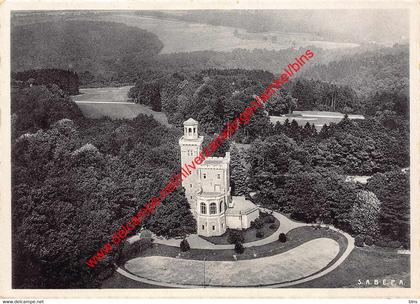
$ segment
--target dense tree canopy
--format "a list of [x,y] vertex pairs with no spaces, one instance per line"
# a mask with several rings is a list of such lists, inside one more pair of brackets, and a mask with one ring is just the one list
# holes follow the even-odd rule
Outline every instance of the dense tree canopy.
[[53,69],[40,69],[38,70],[30,70],[14,73],[12,73],[12,79],[17,81],[26,82],[28,86],[33,85],[45,85],[50,88],[56,85],[67,94],[72,95],[79,94],[79,77],[75,72],[67,70]]
[[[65,105],[72,103],[67,99],[53,94],[45,87],[32,86],[13,94],[12,109],[17,109],[16,137],[12,141],[13,213],[13,249],[19,257],[14,265],[14,283],[20,287],[44,287],[49,288],[94,287],[100,283],[101,278],[112,270],[112,263],[117,258],[118,250],[114,251],[95,269],[87,271],[84,261],[96,252],[98,248],[111,239],[113,233],[147,202],[153,194],[158,192],[173,173],[179,171],[179,154],[176,140],[180,135],[179,130],[170,130],[156,122],[153,118],[141,115],[131,121],[114,121],[107,119],[94,121],[78,116],[77,112],[65,111]],[[181,236],[195,231],[195,223],[182,190],[178,190],[166,199],[156,214],[144,221],[143,225],[158,235],[169,236]],[[39,116],[49,118],[40,125],[38,116],[30,111],[19,124],[19,116],[26,103],[36,107],[38,101],[53,105],[62,103],[64,111],[59,116],[48,115],[50,108],[38,107]],[[61,115],[76,117],[76,120],[62,119]],[[25,271],[34,271],[39,275],[29,274]],[[32,132],[32,128],[45,128]]]

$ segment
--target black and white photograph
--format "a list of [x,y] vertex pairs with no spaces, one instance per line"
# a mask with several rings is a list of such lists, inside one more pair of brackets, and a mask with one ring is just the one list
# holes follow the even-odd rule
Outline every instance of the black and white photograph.
[[410,134],[410,8],[313,8],[187,9],[125,9],[83,9],[76,6],[69,9],[18,9],[10,11],[10,104],[10,135],[10,202],[10,223],[11,245],[10,277],[12,290],[91,289],[278,289],[409,289],[413,287],[412,258],[414,234],[410,185]]

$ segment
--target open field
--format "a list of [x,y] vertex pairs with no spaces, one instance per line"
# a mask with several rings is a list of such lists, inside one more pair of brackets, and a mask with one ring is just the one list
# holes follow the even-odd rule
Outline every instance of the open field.
[[[401,279],[405,282],[403,287],[410,287],[410,279],[409,275],[410,269],[410,255],[402,254],[398,254],[395,250],[376,247],[375,245],[371,247],[355,248],[344,262],[333,271],[316,280],[294,286],[297,288],[325,288],[354,287],[373,287],[375,286],[365,284],[367,279],[372,282],[375,279],[381,280],[386,278],[397,280]],[[359,284],[360,279],[364,284]],[[377,287],[384,287],[382,284]]]
[[[319,132],[325,124],[328,125],[332,123],[338,123],[344,118],[344,114],[336,112],[320,111],[294,111],[293,114],[288,114],[280,116],[270,116],[270,121],[274,124],[278,122],[282,124],[288,119],[290,124],[294,119],[298,124],[300,126],[304,126],[308,122],[310,124],[314,124],[315,128]],[[364,119],[364,115],[356,115],[348,114],[349,119]]]
[[108,102],[127,102],[128,98],[128,93],[132,86],[124,86],[122,87],[113,87],[91,88],[83,88],[79,89],[81,94],[72,96],[72,99],[76,102],[80,101],[101,102],[107,101]]
[[[237,48],[248,49],[261,49],[276,50],[290,48],[292,40],[298,48],[311,45],[327,49],[341,48],[358,46],[358,44],[350,43],[344,43],[325,41],[311,40],[315,36],[303,33],[288,33],[271,31],[263,34],[252,34],[240,29],[236,29],[240,35],[234,35],[235,28],[231,27],[210,25],[176,20],[162,19],[144,16],[136,16],[131,14],[115,13],[116,14],[100,15],[89,17],[90,20],[96,20],[117,22],[147,30],[157,35],[164,45],[161,54],[170,53],[201,51],[205,50],[222,51],[230,51]],[[274,41],[271,39],[274,35],[278,39]]]
[[145,105],[129,102],[127,95],[131,86],[126,86],[124,87],[116,87],[90,88],[80,89],[81,94],[73,96],[71,97],[77,104],[85,117],[97,119],[104,117],[108,117],[112,119],[132,119],[140,114],[151,115],[160,123],[166,126],[171,126],[168,121],[167,116],[163,113],[154,111]]

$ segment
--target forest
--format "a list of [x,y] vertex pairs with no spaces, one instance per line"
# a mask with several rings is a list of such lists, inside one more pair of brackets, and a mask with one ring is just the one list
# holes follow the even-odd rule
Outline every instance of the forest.
[[[13,29],[12,50],[12,184],[13,288],[95,288],[114,271],[113,264],[122,252],[116,250],[94,269],[86,270],[83,265],[122,223],[126,222],[180,168],[178,139],[182,134],[181,122],[191,117],[199,121],[200,131],[208,142],[221,130],[225,123],[240,113],[276,76],[273,70],[287,65],[298,51],[292,48],[281,51],[255,50],[235,50],[231,52],[200,52],[158,55],[162,45],[156,35],[123,25],[103,22],[65,22],[65,26],[59,27],[53,23],[17,26]],[[245,195],[256,203],[308,223],[321,222],[334,225],[358,238],[369,239],[380,247],[409,248],[409,169],[409,133],[408,46],[395,46],[376,52],[365,52],[328,59],[328,51],[314,50],[320,60],[317,65],[308,65],[307,70],[274,95],[265,109],[258,110],[249,123],[238,131],[217,153],[222,156],[226,151],[232,152],[231,179],[233,195]],[[150,116],[140,115],[132,120],[86,119],[69,96],[77,93],[80,86],[124,85],[135,84],[128,96],[135,101],[167,115],[172,128],[161,125]],[[143,226],[158,235],[167,237],[184,236],[195,231],[195,223],[182,189],[177,189],[159,208],[156,214],[144,221]],[[364,114],[366,119],[352,121],[346,117],[339,123],[326,126],[319,132],[309,123],[301,128],[294,119],[283,124],[271,125],[269,115],[281,115],[299,109]],[[346,175],[371,175],[368,184],[346,182]]]
[[85,21],[81,20],[73,21],[69,20],[64,22],[46,22],[15,26],[11,30],[11,51],[14,56],[11,67],[13,72],[44,68],[70,69],[78,73],[81,83],[105,80],[109,83],[117,80],[121,83],[120,76],[127,67],[138,66],[160,52],[163,45],[156,35],[141,29],[118,23]]
[[[118,258],[118,252],[114,252],[99,267],[87,271],[81,262],[93,254],[107,240],[111,238],[112,232],[142,207],[152,193],[157,193],[174,172],[179,169],[179,155],[177,141],[181,134],[179,130],[166,128],[150,117],[142,115],[131,121],[94,120],[84,119],[77,106],[70,99],[50,90],[44,86],[33,86],[28,88],[18,89],[12,94],[13,106],[12,170],[13,182],[12,204],[13,214],[13,253],[20,259],[14,260],[14,285],[20,288],[58,288],[95,287],[106,274],[112,273],[114,259]],[[144,221],[144,225],[158,235],[177,236],[195,231],[195,223],[183,192],[180,188],[165,201],[155,215]],[[29,107],[37,107],[32,111],[28,111]],[[51,110],[53,104],[56,108]]]

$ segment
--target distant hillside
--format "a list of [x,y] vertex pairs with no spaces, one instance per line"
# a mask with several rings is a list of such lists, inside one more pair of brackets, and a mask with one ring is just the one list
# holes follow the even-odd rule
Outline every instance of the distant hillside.
[[351,87],[358,93],[360,97],[366,97],[380,91],[394,91],[408,94],[409,78],[409,51],[407,46],[396,45],[392,48],[387,48],[371,52],[366,52],[361,54],[351,55],[335,61],[332,61],[327,64],[318,64],[308,68],[303,71],[302,77],[310,78],[330,82],[341,85],[346,85]]
[[178,11],[139,11],[135,14],[164,18],[222,26],[227,26],[245,29],[249,32],[263,33],[273,31],[280,31],[292,33],[311,33],[325,40],[363,42],[395,43],[408,38],[407,10],[358,10],[354,9],[332,10],[313,10],[309,9],[303,10],[251,10],[200,10]]
[[12,27],[11,53],[12,57],[12,71],[20,71],[33,69],[52,68],[70,69],[79,73],[87,71],[111,80],[115,74],[129,66],[136,64],[158,53],[162,49],[163,45],[156,35],[147,31],[117,23],[107,22],[77,21],[67,21],[63,22],[45,22]]

